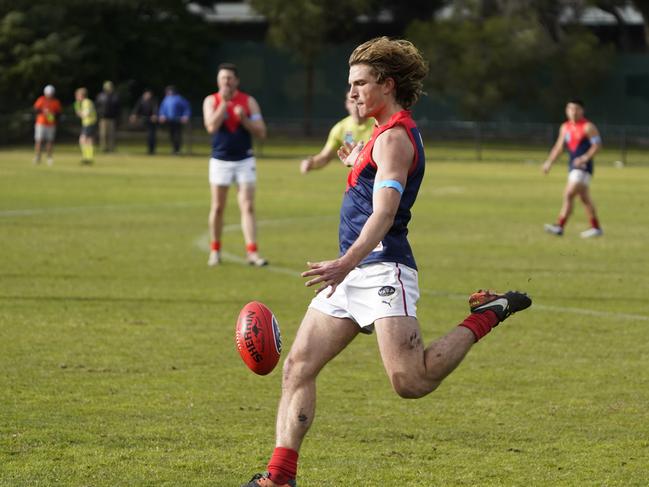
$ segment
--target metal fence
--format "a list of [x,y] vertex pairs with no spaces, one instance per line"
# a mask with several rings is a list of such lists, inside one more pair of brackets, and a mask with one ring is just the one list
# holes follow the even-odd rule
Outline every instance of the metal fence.
[[[559,124],[496,122],[453,121],[434,121],[420,118],[417,122],[424,139],[435,144],[460,144],[467,152],[465,157],[472,157],[478,160],[490,160],[492,153],[498,152],[498,158],[502,159],[502,149],[511,149],[513,153],[517,151],[549,149],[555,141],[558,133]],[[608,153],[624,163],[649,163],[649,155],[645,161],[643,151],[649,150],[649,127],[633,125],[614,125],[604,124],[598,126]],[[291,118],[272,118],[267,120],[269,137],[293,139],[316,144],[323,144],[329,130],[338,120],[332,119],[314,119],[310,125],[310,134],[305,134],[306,128],[303,119]],[[33,139],[33,118],[30,113],[19,117],[0,116],[0,146],[31,144]],[[196,146],[209,145],[209,137],[204,130],[201,117],[194,117],[184,131],[184,152],[192,154]],[[79,134],[78,118],[68,115],[61,118],[57,131],[57,141],[74,142]],[[143,126],[130,124],[125,118],[118,126],[118,143],[144,142]],[[160,126],[158,137],[163,144],[167,139],[165,126]],[[263,156],[263,143],[259,148]]]

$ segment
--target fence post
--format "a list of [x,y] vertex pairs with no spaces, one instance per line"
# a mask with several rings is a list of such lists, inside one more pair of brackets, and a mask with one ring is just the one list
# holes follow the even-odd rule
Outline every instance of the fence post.
[[626,125],[622,126],[622,149],[621,160],[624,166],[627,162],[627,136]]
[[479,121],[475,123],[475,143],[476,157],[478,161],[482,160],[481,134],[481,126]]

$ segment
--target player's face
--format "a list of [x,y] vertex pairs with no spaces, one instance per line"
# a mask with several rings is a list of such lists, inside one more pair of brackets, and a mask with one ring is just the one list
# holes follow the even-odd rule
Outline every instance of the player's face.
[[584,113],[583,109],[579,104],[573,103],[568,103],[566,107],[566,114],[567,118],[571,121],[577,121],[583,118]]
[[217,85],[220,91],[229,91],[231,92],[237,89],[239,84],[239,80],[233,71],[226,69],[221,69],[217,75]]
[[357,64],[350,67],[348,82],[350,86],[349,96],[355,101],[358,111],[359,116],[364,118],[374,116],[385,105],[387,92],[385,84],[378,84],[370,66],[363,64]]

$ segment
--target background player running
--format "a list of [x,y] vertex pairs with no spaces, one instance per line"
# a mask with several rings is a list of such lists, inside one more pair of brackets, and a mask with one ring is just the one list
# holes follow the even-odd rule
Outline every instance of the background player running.
[[569,156],[569,171],[567,184],[564,190],[562,207],[556,224],[545,224],[545,230],[549,233],[559,236],[563,235],[564,227],[573,210],[573,199],[578,195],[584,205],[591,227],[581,233],[581,237],[586,238],[601,236],[603,232],[600,226],[595,207],[589,189],[594,167],[594,155],[600,150],[602,143],[599,132],[595,125],[584,117],[584,105],[582,101],[576,99],[568,102],[566,108],[567,121],[562,124],[556,142],[542,168],[543,172],[547,174],[555,161],[560,155],[565,143]]

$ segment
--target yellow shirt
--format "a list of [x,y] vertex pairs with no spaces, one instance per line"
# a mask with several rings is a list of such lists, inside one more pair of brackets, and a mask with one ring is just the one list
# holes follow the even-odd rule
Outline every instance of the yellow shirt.
[[325,147],[326,149],[336,151],[342,146],[345,141],[357,143],[361,141],[367,143],[371,136],[375,125],[375,120],[372,118],[367,119],[364,123],[360,124],[356,123],[350,115],[334,125],[330,131]]

